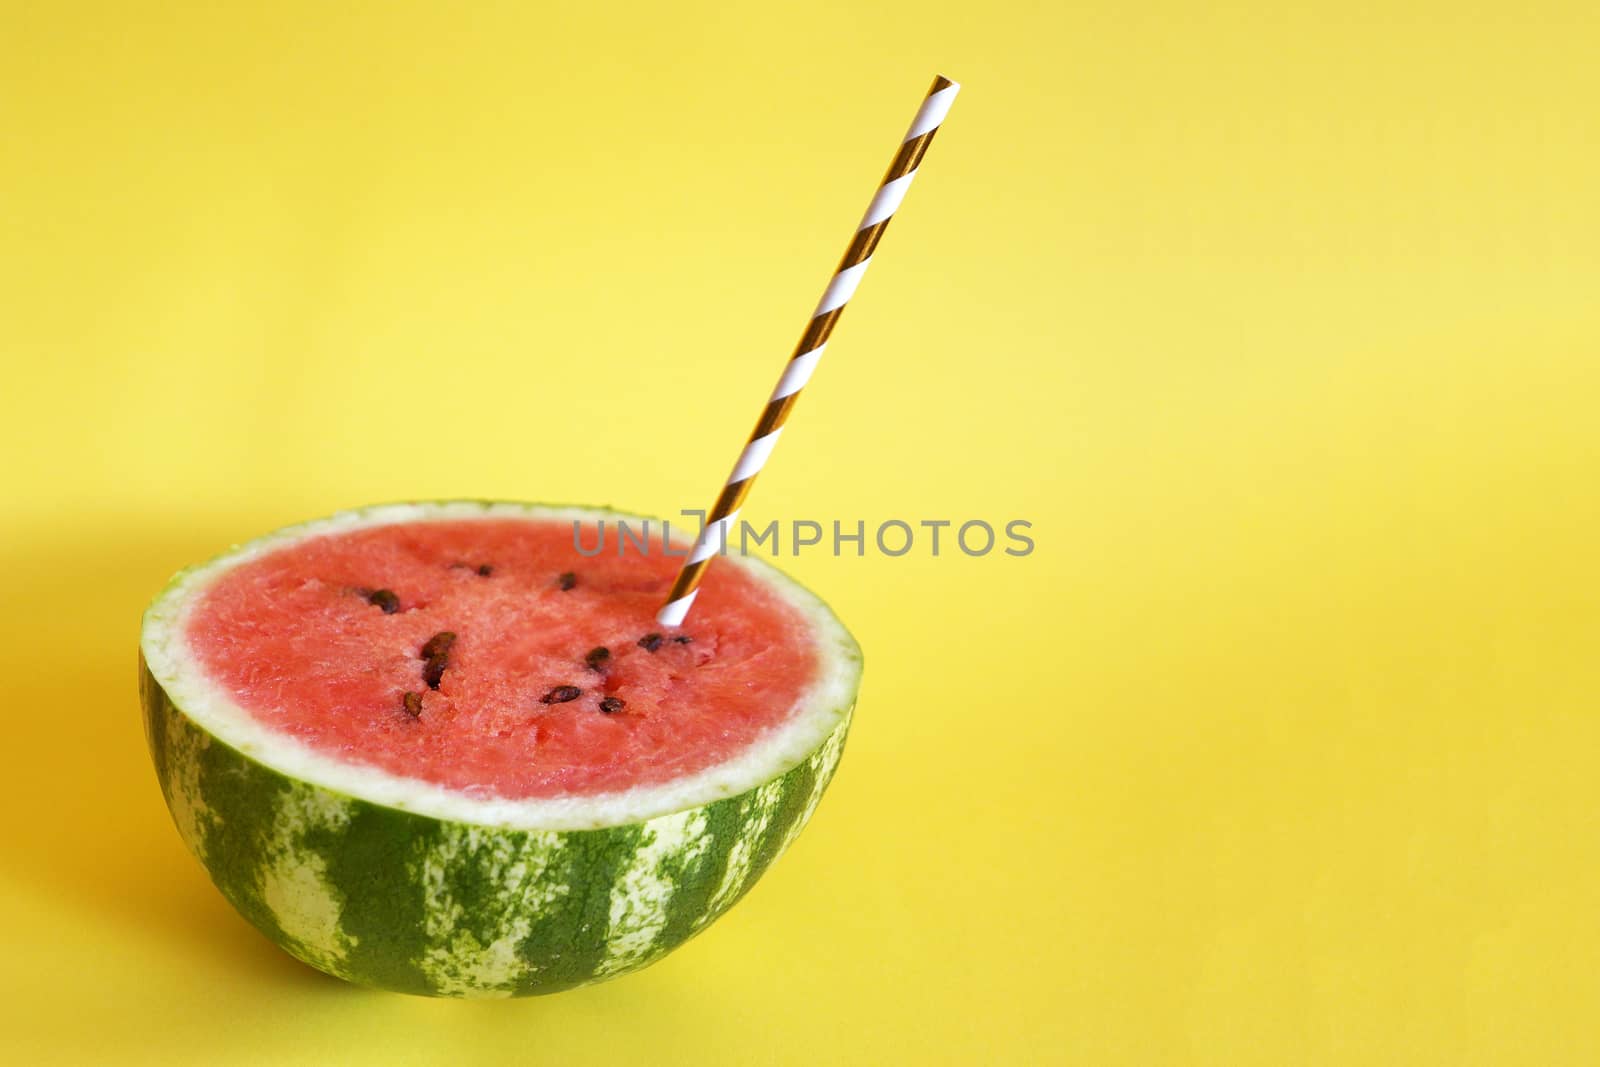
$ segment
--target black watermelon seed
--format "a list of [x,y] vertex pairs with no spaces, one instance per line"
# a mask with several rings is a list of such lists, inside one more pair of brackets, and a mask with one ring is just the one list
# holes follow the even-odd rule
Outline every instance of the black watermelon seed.
[[447,655],[456,640],[456,633],[449,631],[435,633],[422,647],[419,654],[424,660]]
[[692,642],[692,637],[685,635],[678,635],[673,638],[674,643],[681,644],[688,644]]
[[566,591],[571,590],[577,583],[577,577],[574,572],[568,571],[561,574],[558,579],[558,585],[561,590]]
[[439,689],[443,673],[449,667],[447,655],[439,654],[426,659],[423,670],[423,679],[430,689]]
[[652,632],[645,635],[637,642],[639,646],[650,652],[655,652],[663,642],[663,638],[661,634]]
[[621,711],[625,706],[625,701],[619,698],[613,696],[602,699],[599,704],[599,710],[604,713],[611,714]]
[[570,685],[564,685],[551,688],[541,699],[541,703],[549,705],[569,702],[576,699],[582,695],[582,690],[578,687]]
[[420,693],[407,691],[403,695],[402,702],[405,712],[414,718],[419,717],[422,711],[422,697]]
[[611,656],[609,649],[602,646],[590,650],[585,657],[585,664],[591,671],[604,671]]
[[380,607],[384,614],[393,614],[400,609],[400,601],[398,597],[393,591],[386,589],[379,589],[367,594],[366,598],[370,604]]
[[477,574],[480,576],[487,577],[491,575],[493,571],[493,567],[488,564],[480,564],[476,569]]

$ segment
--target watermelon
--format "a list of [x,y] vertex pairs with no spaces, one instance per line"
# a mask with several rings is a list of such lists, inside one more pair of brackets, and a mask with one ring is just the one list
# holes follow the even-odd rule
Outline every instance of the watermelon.
[[681,628],[659,628],[652,619],[680,563],[655,536],[647,553],[615,537],[617,523],[640,520],[607,510],[476,501],[375,506],[280,530],[178,574],[146,610],[141,637],[141,704],[156,775],[178,832],[231,905],[277,944],[314,968],[358,984],[412,994],[490,998],[557,992],[627,973],[659,959],[732,907],[793,841],[816,808],[841,756],[862,672],[859,646],[818,598],[762,561],[731,556],[709,570],[694,612]]

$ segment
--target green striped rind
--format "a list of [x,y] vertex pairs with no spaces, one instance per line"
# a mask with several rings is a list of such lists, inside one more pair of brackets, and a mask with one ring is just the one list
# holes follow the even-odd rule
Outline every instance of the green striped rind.
[[832,732],[801,763],[747,792],[641,822],[595,830],[522,830],[455,822],[376,804],[279,773],[210,735],[178,708],[140,657],[141,692],[147,736],[163,794],[182,837],[239,912],[294,956],[330,974],[369,986],[416,994],[491,997],[550,993],[626,973],[659,959],[731,907],[790,844],[809,818],[836,769],[852,710],[845,708]]

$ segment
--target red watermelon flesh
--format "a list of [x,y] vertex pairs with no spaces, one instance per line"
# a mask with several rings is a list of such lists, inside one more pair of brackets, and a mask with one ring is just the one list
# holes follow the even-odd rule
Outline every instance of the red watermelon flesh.
[[[222,574],[200,597],[185,626],[186,642],[212,681],[258,722],[329,756],[469,793],[515,799],[601,794],[668,781],[727,761],[789,718],[817,677],[821,663],[807,620],[739,565],[712,565],[686,625],[664,630],[652,620],[682,560],[662,553],[659,538],[646,556],[631,546],[619,556],[614,528],[602,554],[586,558],[576,550],[572,520],[475,519],[391,524],[320,535],[269,551]],[[424,645],[441,632],[455,633],[436,690],[425,679]],[[589,520],[581,542],[592,548],[600,534]],[[565,687],[581,691],[575,699],[545,702]]]

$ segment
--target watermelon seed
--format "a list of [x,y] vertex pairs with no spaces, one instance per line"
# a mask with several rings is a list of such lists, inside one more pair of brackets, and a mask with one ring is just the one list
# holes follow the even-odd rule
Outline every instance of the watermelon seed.
[[583,693],[580,688],[570,685],[562,685],[550,689],[541,699],[541,703],[549,705],[569,702],[578,698]]
[[423,679],[430,689],[438,690],[444,672],[448,667],[448,654],[456,639],[456,633],[449,631],[438,632],[424,644],[420,653],[425,662],[423,672]]
[[625,706],[625,701],[619,698],[613,696],[602,699],[599,704],[599,710],[604,713],[611,714],[621,711]]
[[674,643],[681,644],[688,644],[692,642],[692,637],[685,635],[678,635],[673,638]]
[[611,653],[608,648],[601,646],[593,649],[585,655],[585,665],[592,671],[603,672],[606,668],[611,657]]
[[493,569],[491,565],[487,564],[480,564],[476,569],[478,575],[484,577],[489,577],[492,573]]
[[662,634],[653,632],[644,636],[637,642],[639,646],[653,653],[659,648],[663,641]]
[[577,577],[574,572],[569,571],[561,574],[558,579],[558,586],[563,591],[568,591],[575,587],[577,583]]
[[394,614],[399,610],[400,604],[399,598],[393,591],[386,589],[378,589],[367,594],[366,598],[369,603],[380,608],[385,615]]
[[426,660],[439,656],[447,655],[456,640],[456,633],[449,631],[441,631],[430,638],[420,649],[420,657]]
[[403,694],[402,702],[405,712],[414,718],[419,718],[422,711],[422,697],[420,693],[408,691]]

